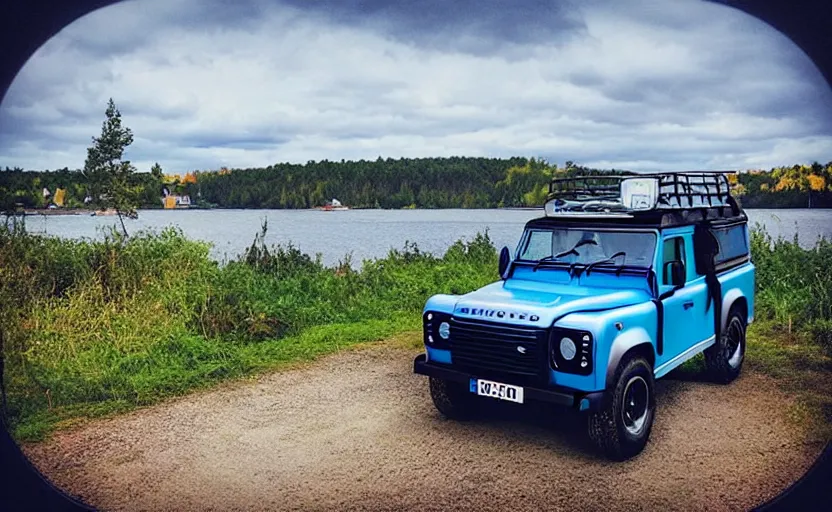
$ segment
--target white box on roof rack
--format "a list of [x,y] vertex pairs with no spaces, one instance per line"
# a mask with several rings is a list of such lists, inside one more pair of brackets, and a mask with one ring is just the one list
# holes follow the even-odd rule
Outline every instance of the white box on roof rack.
[[622,180],[620,184],[620,195],[622,204],[632,210],[650,210],[655,208],[658,198],[658,179],[653,177],[639,178],[630,178]]

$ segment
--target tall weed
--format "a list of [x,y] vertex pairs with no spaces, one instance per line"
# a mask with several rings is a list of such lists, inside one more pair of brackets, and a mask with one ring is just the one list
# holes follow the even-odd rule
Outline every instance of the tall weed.
[[820,237],[811,249],[804,249],[799,245],[797,235],[791,240],[783,238],[774,239],[758,226],[751,230],[751,246],[752,258],[756,268],[756,319],[764,321],[770,321],[781,331],[791,334],[801,334],[809,337],[810,341],[821,344],[832,355],[831,331],[832,323],[832,242]]

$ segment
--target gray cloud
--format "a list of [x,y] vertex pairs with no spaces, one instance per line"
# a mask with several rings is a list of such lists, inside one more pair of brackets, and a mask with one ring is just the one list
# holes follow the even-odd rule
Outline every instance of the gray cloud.
[[405,2],[393,2],[385,0],[288,0],[287,4],[323,15],[330,21],[374,30],[396,40],[434,49],[460,51],[476,55],[486,55],[514,50],[513,45],[524,46],[537,43],[551,44],[575,36],[585,28],[582,20],[575,8],[578,3],[571,1],[556,2],[548,0],[457,0],[450,2],[443,0],[416,0]]
[[552,161],[635,169],[743,168],[830,159],[832,145],[832,93],[810,61],[780,33],[738,11],[696,0],[558,3],[539,1],[427,1],[411,2],[261,1],[131,0],[83,17],[41,48],[21,72],[0,107],[0,165],[34,168],[82,167],[90,137],[99,133],[107,98],[113,97],[136,138],[127,155],[143,171],[157,161],[170,173],[224,166],[253,167],[288,161],[463,155],[544,157]]

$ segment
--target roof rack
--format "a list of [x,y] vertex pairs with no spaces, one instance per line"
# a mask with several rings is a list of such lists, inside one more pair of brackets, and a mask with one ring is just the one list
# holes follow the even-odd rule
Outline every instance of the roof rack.
[[721,208],[729,207],[734,215],[739,214],[739,206],[730,193],[730,185],[724,172],[668,172],[670,173],[580,176],[552,179],[549,188],[549,197],[545,207],[547,215],[586,213],[622,214],[631,215],[637,212]]

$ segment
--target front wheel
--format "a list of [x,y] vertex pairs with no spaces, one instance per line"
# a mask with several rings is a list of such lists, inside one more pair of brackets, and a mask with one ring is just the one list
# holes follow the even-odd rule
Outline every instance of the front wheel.
[[622,461],[639,454],[643,449],[648,441],[655,415],[654,381],[652,368],[645,358],[635,357],[621,363],[617,371],[613,389],[609,390],[605,406],[600,411],[592,413],[589,418],[589,436],[603,453],[612,460]]
[[736,379],[741,370],[746,348],[746,324],[738,309],[731,309],[729,319],[724,332],[722,332],[719,340],[713,345],[704,351],[704,355],[707,371],[711,379],[719,383],[727,384]]
[[476,413],[476,408],[475,395],[473,395],[465,384],[431,377],[429,379],[430,394],[435,406],[440,413],[450,419],[459,420],[465,420],[470,418]]

